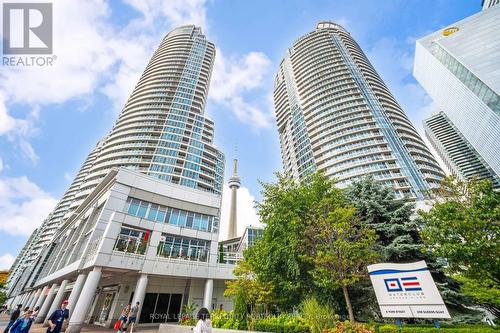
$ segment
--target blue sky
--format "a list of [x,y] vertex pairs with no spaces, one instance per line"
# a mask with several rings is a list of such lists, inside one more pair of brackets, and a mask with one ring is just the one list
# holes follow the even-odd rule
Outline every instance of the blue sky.
[[[217,55],[206,112],[216,123],[216,143],[225,152],[228,163],[236,154],[240,161],[239,171],[244,185],[239,196],[239,220],[241,225],[257,223],[251,200],[260,198],[259,180],[272,181],[274,172],[282,170],[272,104],[272,91],[274,74],[286,48],[297,38],[313,29],[319,20],[333,20],[343,25],[355,38],[419,130],[422,119],[434,110],[432,102],[411,75],[414,49],[416,39],[477,12],[481,9],[479,0],[324,1],[147,0],[85,1],[54,1],[54,53],[58,57],[53,68],[0,68],[0,269],[8,268],[32,230],[39,225],[66,189],[89,151],[109,131],[144,67],[165,33],[177,25],[191,23],[201,25],[208,38],[216,44]],[[227,200],[223,200],[223,211],[227,211]]]

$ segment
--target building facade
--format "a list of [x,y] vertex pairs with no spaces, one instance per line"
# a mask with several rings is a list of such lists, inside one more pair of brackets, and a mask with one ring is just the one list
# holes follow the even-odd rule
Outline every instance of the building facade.
[[500,4],[500,0],[482,0],[482,9],[485,10],[495,5],[496,5]]
[[182,26],[168,33],[151,59],[109,135],[98,143],[86,160],[70,187],[52,213],[28,242],[14,269],[18,274],[9,278],[9,303],[42,307],[36,321],[46,323],[48,315],[67,297],[71,314],[69,332],[79,332],[84,322],[109,326],[117,319],[122,307],[132,301],[141,303],[140,324],[151,324],[178,320],[181,307],[189,302],[210,308],[223,304],[227,310],[233,305],[222,296],[225,280],[232,278],[232,265],[218,263],[218,242],[220,209],[225,155],[213,144],[214,122],[203,115],[216,49],[196,26]]
[[352,36],[341,26],[332,22],[319,22],[315,30],[301,37],[287,51],[276,76],[274,91],[274,102],[284,170],[299,179],[316,170],[322,170],[327,176],[335,178],[339,186],[344,187],[363,176],[370,175],[386,185],[393,187],[399,196],[422,200],[429,189],[437,185],[443,177],[443,172],[401,108]]
[[[224,156],[213,143],[214,123],[204,115],[204,111],[215,54],[214,44],[208,41],[202,33],[200,28],[193,26],[182,26],[168,33],[152,57],[113,128],[107,136],[99,142],[87,158],[66,193],[32,238],[29,250],[18,259],[12,269],[13,273],[9,278],[9,294],[16,293],[33,283],[38,272],[33,272],[32,268],[38,264],[57,230],[62,226],[64,222],[113,168],[123,167],[150,175],[165,181],[221,195],[223,178]],[[18,290],[11,289],[15,285]]]
[[439,112],[424,121],[424,127],[426,136],[445,164],[448,170],[451,174],[464,181],[469,181],[473,179],[491,179],[494,188],[500,188],[500,179],[488,166],[474,148],[468,142],[443,112]]
[[[500,29],[500,6],[494,6],[422,38],[417,41],[414,68],[414,76],[434,100],[438,109],[443,112],[445,116],[462,137],[475,151],[487,169],[492,170],[496,179],[500,174],[500,153],[498,146],[500,139],[500,40],[497,36]],[[450,161],[454,158],[447,156]]]

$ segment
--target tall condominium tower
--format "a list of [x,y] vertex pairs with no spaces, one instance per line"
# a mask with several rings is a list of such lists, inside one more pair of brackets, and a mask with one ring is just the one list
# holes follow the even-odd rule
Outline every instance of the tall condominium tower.
[[[500,136],[500,42],[498,35],[500,28],[500,6],[496,5],[424,37],[416,42],[416,49],[414,69],[414,76],[434,100],[438,110],[443,112],[446,117],[467,143],[473,148],[484,163],[486,168],[492,170],[496,177],[500,176],[500,152],[499,148]],[[475,164],[474,157],[469,163]]]
[[449,172],[464,181],[469,181],[474,178],[481,179],[489,179],[492,181],[494,188],[500,188],[500,178],[492,171],[473,147],[468,142],[443,112],[439,112],[424,121],[425,132],[428,139],[444,162]]
[[363,176],[370,175],[381,182],[394,188],[399,196],[422,199],[429,188],[436,185],[443,177],[442,171],[405,114],[352,36],[341,26],[332,22],[319,22],[315,30],[301,37],[287,51],[276,76],[274,91],[274,101],[284,169],[298,179],[304,177],[315,170],[322,170],[327,176],[336,178],[338,185],[342,187]]
[[[31,239],[32,244],[17,259],[9,280],[9,287],[22,288],[36,280],[43,265],[37,265],[51,251],[48,246],[57,231],[112,169],[121,167],[137,171],[168,182],[218,195],[222,192],[224,156],[213,144],[214,122],[204,115],[204,111],[215,54],[214,44],[208,41],[202,33],[200,28],[193,26],[181,26],[167,34],[153,55],[111,131],[91,152],[64,196]],[[34,265],[40,270],[33,270]]]

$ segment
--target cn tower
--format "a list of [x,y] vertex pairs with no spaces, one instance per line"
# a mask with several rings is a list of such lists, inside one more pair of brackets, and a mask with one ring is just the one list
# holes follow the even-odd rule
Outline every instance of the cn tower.
[[232,239],[237,237],[237,190],[240,188],[241,184],[240,178],[237,174],[237,164],[238,160],[234,158],[233,163],[233,173],[228,182],[229,186],[231,190],[231,198],[230,213],[229,220],[228,239]]

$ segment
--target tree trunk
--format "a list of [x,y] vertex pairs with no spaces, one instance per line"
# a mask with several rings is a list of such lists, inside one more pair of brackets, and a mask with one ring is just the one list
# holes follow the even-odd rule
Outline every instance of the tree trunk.
[[343,294],[345,299],[349,317],[350,322],[354,322],[354,316],[352,306],[350,299],[349,294],[347,287],[348,286],[343,285],[342,288]]

